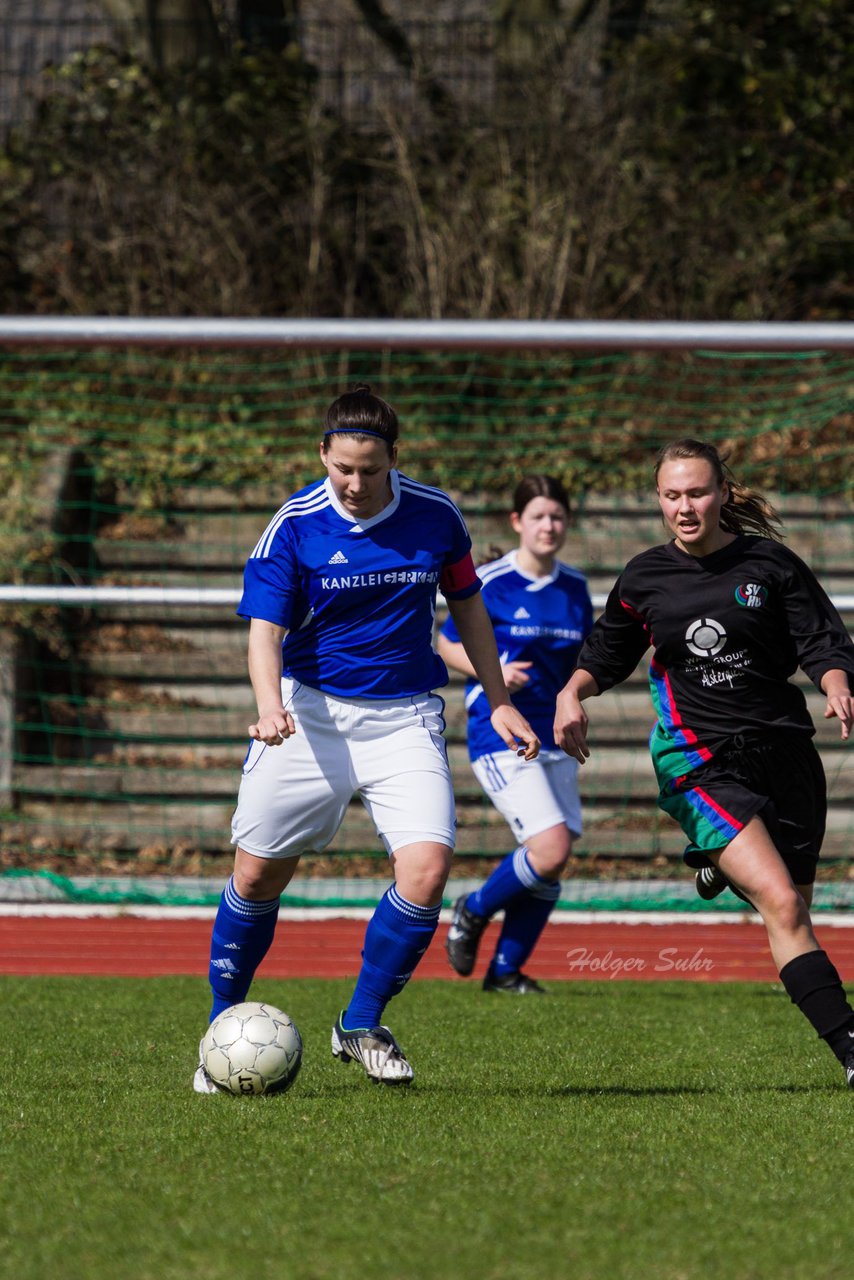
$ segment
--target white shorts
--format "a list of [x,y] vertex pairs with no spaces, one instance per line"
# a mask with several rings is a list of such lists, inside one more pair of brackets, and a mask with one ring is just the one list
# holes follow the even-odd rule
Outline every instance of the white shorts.
[[581,805],[577,785],[578,762],[560,750],[541,751],[534,761],[526,761],[509,750],[485,755],[472,762],[472,768],[482,788],[492,803],[505,819],[520,843],[556,825],[565,824],[575,837],[580,836],[582,829]]
[[286,858],[323,850],[336,835],[353,794],[358,794],[375,825],[379,837],[389,854],[409,844],[427,840],[455,847],[455,812],[453,790],[444,737],[444,700],[432,694],[396,700],[337,699],[286,677],[282,682],[283,704],[295,721],[296,734],[275,747],[252,741],[246,756],[232,828],[232,843],[261,858]]

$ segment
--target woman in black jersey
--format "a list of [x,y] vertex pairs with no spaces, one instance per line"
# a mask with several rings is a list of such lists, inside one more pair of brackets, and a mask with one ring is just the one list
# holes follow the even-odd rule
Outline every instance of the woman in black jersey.
[[799,666],[826,696],[825,717],[839,718],[842,740],[848,740],[854,720],[854,647],[841,619],[810,569],[779,541],[779,517],[763,497],[736,482],[712,445],[684,438],[660,450],[655,469],[659,506],[673,540],[632,558],[611,591],[604,612],[581,650],[576,670],[558,697],[554,740],[582,764],[589,757],[584,701],[626,680],[651,644],[650,686],[657,717],[650,741],[661,807],[679,822],[689,840],[684,860],[697,870],[697,891],[708,900],[729,887],[755,907],[766,926],[771,952],[786,990],[844,1066],[849,1085],[854,1088],[854,1016],[836,970],[814,935],[809,909],[826,818],[826,786],[821,762],[812,741],[814,727],[802,692],[789,680]]

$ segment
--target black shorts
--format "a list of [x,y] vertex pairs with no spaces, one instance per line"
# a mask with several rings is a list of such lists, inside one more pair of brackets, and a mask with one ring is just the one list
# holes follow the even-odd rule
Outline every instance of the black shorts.
[[826,780],[821,760],[812,740],[804,735],[790,734],[767,739],[736,737],[728,747],[716,754],[713,760],[684,776],[678,789],[660,794],[659,805],[680,823],[690,841],[683,855],[686,864],[697,869],[710,864],[707,853],[722,850],[755,816],[760,815],[795,884],[813,884],[826,826]]

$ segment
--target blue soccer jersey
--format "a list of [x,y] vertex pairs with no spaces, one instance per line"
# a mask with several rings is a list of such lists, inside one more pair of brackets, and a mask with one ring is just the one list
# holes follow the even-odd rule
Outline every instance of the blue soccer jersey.
[[392,500],[379,514],[360,521],[341,505],[328,478],[314,483],[294,495],[273,517],[248,560],[244,574],[244,593],[237,611],[240,616],[265,620],[288,629],[283,645],[283,673],[307,685],[341,698],[391,699],[421,694],[447,683],[447,668],[431,647],[438,586],[448,598],[466,598],[481,589],[470,558],[471,541],[461,513],[447,494],[391,471]]
[[[494,626],[501,662],[530,661],[528,684],[511,695],[514,705],[527,718],[545,748],[555,747],[553,728],[556,698],[574,669],[579,650],[592,625],[592,606],[586,579],[579,571],[558,562],[551,575],[535,578],[518,568],[516,550],[476,570],[482,582],[484,602]],[[508,748],[491,726],[489,705],[480,684],[473,678],[468,678],[465,699],[468,716],[468,745],[471,760]],[[450,616],[441,631],[452,642],[460,642],[459,634]]]

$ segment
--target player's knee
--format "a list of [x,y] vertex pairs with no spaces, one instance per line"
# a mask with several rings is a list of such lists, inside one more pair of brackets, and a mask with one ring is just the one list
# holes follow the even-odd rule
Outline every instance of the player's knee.
[[572,850],[572,835],[565,826],[553,828],[528,844],[528,859],[537,876],[547,879],[558,879],[566,867]]
[[413,873],[407,878],[407,890],[402,895],[417,905],[433,905],[441,900],[447,879],[447,870],[439,867],[428,867]]
[[808,906],[798,889],[792,884],[773,884],[765,888],[759,898],[757,906],[767,922],[774,924],[777,929],[792,932],[810,923]]
[[249,901],[264,901],[272,899],[281,893],[291,878],[297,859],[263,859],[247,854],[240,849],[234,865],[233,880],[235,889],[239,896]]
[[392,858],[398,890],[403,897],[416,905],[431,906],[441,901],[451,865],[452,850],[435,845],[424,849],[415,850],[411,847],[398,851]]

